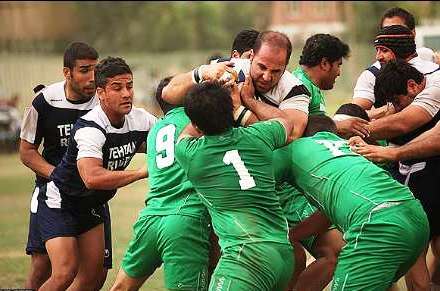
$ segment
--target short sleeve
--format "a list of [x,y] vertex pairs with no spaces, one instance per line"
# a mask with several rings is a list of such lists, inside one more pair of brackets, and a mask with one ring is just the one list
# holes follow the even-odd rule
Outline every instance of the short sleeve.
[[106,138],[102,131],[96,128],[92,127],[83,127],[76,130],[74,137],[75,143],[76,141],[78,151],[77,160],[84,158],[92,158],[103,159],[103,155],[102,150],[104,144],[106,140]]
[[276,120],[267,120],[269,121],[258,122],[248,127],[249,131],[260,139],[261,139],[273,150],[281,147],[285,145],[287,140],[287,135],[286,130],[284,126],[280,121]]
[[436,115],[440,108],[440,87],[436,86],[430,86],[417,95],[414,100],[410,105],[418,106],[423,108],[424,109],[429,113],[432,118]]
[[41,129],[38,129],[38,124],[39,116],[38,112],[35,108],[34,106],[29,106],[31,107],[26,108],[22,122],[21,127],[20,138],[32,144],[38,144],[41,142],[42,136]]
[[353,99],[358,98],[362,98],[370,100],[373,104],[375,101],[374,91],[375,79],[376,79],[374,75],[370,71],[366,70],[361,73],[361,74],[357,80],[354,90],[353,97]]

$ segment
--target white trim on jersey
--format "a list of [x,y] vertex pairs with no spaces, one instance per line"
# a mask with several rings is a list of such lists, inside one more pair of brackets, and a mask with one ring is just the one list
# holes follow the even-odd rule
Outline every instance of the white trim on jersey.
[[36,133],[37,129],[38,117],[38,113],[36,109],[31,105],[30,107],[26,108],[23,119],[21,128],[20,137],[22,139],[32,144],[35,142]]
[[47,103],[52,106],[58,108],[68,109],[83,110],[89,110],[99,104],[99,99],[95,96],[88,101],[83,103],[77,104],[69,102],[65,94],[65,88],[64,90],[65,80],[57,83],[52,84],[40,91],[43,95]]
[[440,71],[426,76],[426,83],[425,88],[422,92],[418,94],[410,105],[418,106],[423,108],[429,113],[432,118],[437,114],[440,109]]
[[103,155],[102,150],[104,144],[106,140],[106,138],[102,131],[96,128],[92,127],[84,127],[77,130],[74,137],[75,141],[76,141],[78,150],[77,159],[78,160],[82,158],[92,158],[103,159]]
[[32,195],[31,201],[31,205],[30,209],[31,213],[37,213],[38,207],[38,203],[39,187],[35,187],[34,191]]
[[88,113],[81,118],[88,121],[93,121],[102,128],[108,133],[126,133],[130,131],[149,131],[156,122],[157,118],[153,115],[142,108],[138,108],[134,107],[132,109],[125,117],[124,125],[120,128],[116,128],[112,126],[107,116],[102,109],[101,106],[97,106]]
[[61,195],[58,188],[54,183],[55,182],[51,181],[47,184],[47,188],[46,193],[47,199],[45,200],[46,204],[49,208],[61,208]]
[[308,110],[310,101],[310,98],[306,95],[297,95],[297,96],[287,99],[280,103],[279,108],[279,109],[283,110],[288,109],[293,109],[301,111],[307,114],[308,114]]
[[[352,99],[361,98],[369,100],[373,103],[375,102],[374,89],[375,82],[376,78],[373,73],[368,70],[364,70],[358,78],[354,90]],[[432,73],[439,68],[439,65],[429,61],[427,61],[417,56],[407,62],[419,71],[424,74]],[[376,61],[372,66],[376,67],[376,68],[380,69],[381,67],[380,63]]]

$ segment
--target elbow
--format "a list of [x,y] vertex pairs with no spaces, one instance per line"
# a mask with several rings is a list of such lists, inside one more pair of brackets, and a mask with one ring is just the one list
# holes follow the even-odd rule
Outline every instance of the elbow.
[[94,178],[93,175],[86,175],[83,179],[84,185],[85,185],[87,189],[92,190],[99,190],[99,184],[97,180],[97,179]]

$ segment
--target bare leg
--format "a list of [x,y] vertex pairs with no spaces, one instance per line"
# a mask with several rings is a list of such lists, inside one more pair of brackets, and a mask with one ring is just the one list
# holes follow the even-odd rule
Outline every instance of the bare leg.
[[133,291],[138,290],[149,276],[147,276],[139,278],[132,278],[127,275],[122,268],[121,268],[118,273],[116,280],[111,289],[111,291]]
[[29,289],[35,289],[35,290],[39,289],[46,280],[50,277],[51,273],[51,266],[49,256],[45,253],[32,253],[31,258],[31,269],[26,280],[24,288]]
[[432,267],[431,272],[431,280],[434,285],[436,285],[435,287],[440,290],[440,236],[435,236],[431,241],[431,248],[433,256],[433,261],[431,267]]
[[39,290],[42,291],[48,290],[49,291],[66,290],[73,281],[78,271],[78,247],[76,238],[72,237],[57,237],[46,241],[46,246],[52,267],[52,273],[49,279],[43,284]]
[[334,271],[336,267],[338,255],[345,243],[343,240],[342,235],[338,230],[332,229],[318,236],[314,244],[314,253],[318,256],[317,260],[308,266],[300,275],[296,286],[296,290],[301,291],[306,291],[323,290],[330,282],[333,276]]
[[293,290],[297,282],[299,276],[304,270],[306,266],[306,256],[305,251],[301,244],[300,243],[295,241],[293,244],[294,244],[294,254],[293,252],[295,265],[294,271],[292,275],[292,277],[287,288],[288,291]]
[[415,264],[411,268],[405,276],[405,280],[407,287],[407,291],[428,291],[430,287],[430,280],[428,270],[426,265],[426,261],[427,247],[420,255]]
[[69,289],[71,291],[84,290],[88,290],[92,291],[96,289],[99,283],[102,273],[104,258],[104,235],[103,224],[99,224],[99,225],[82,234],[78,237],[79,261],[80,261],[78,273]]

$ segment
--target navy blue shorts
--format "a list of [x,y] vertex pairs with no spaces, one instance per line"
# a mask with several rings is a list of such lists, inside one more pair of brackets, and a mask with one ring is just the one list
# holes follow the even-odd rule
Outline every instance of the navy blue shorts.
[[37,197],[40,191],[47,191],[44,185],[41,190],[37,187],[35,188],[32,200],[31,205],[30,220],[29,227],[28,240],[26,248],[26,254],[30,255],[34,253],[47,253],[44,242],[51,238],[63,236],[76,236],[87,231],[100,223],[104,223],[105,246],[104,253],[104,267],[108,269],[112,269],[112,251],[111,228],[111,221],[108,203],[102,206],[89,211],[80,213],[63,209],[59,209],[49,208],[44,201],[38,201],[34,196]]

